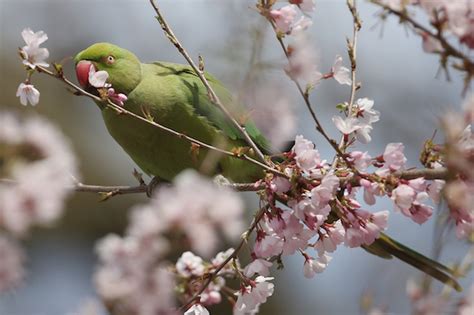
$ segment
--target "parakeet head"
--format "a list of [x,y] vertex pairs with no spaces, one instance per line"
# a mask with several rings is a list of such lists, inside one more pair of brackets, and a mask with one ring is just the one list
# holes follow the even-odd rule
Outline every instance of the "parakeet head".
[[141,65],[139,60],[134,54],[127,50],[109,43],[96,43],[77,54],[75,58],[76,69],[76,73],[79,83],[86,89],[89,85],[89,72],[91,67],[95,67],[95,71],[105,71],[109,74],[108,83],[111,83],[115,90],[121,93],[129,94],[138,84],[141,80]]

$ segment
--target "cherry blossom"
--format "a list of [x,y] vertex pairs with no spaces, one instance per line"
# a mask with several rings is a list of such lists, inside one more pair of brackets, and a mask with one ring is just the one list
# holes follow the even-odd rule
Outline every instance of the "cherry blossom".
[[[107,72],[102,70],[97,72],[94,66],[90,66],[88,80],[90,85],[97,88],[103,88],[103,87],[107,88],[111,86],[110,84],[106,83],[107,80],[109,76]],[[115,93],[115,92],[112,88],[112,92]]]
[[310,141],[306,139],[301,135],[297,135],[295,139],[295,144],[292,150],[295,154],[295,159],[299,167],[304,171],[308,173],[317,167],[321,164],[320,154],[318,150],[316,150],[314,144]]
[[318,251],[319,255],[321,255],[326,252],[334,252],[339,244],[340,244],[344,241],[345,231],[341,221],[338,221],[332,225],[326,224],[322,230],[326,232],[324,234],[320,232],[318,241],[315,243],[314,248]]
[[235,305],[233,314],[236,315],[250,314],[255,313],[258,309],[259,305],[266,302],[268,298],[273,294],[274,290],[274,284],[267,282],[274,279],[271,277],[265,277],[259,276],[248,286],[243,287],[240,291],[236,293],[237,297],[238,297]]
[[304,275],[307,278],[312,278],[314,277],[316,273],[320,273],[324,271],[332,258],[326,254],[321,254],[323,255],[319,255],[317,259],[315,259],[311,257],[306,257],[303,269]]
[[362,172],[365,171],[370,166],[372,158],[370,156],[366,150],[366,152],[358,151],[353,151],[349,153],[349,154],[352,161],[357,170]]
[[199,276],[203,275],[204,269],[203,261],[201,257],[195,255],[191,252],[185,251],[178,260],[176,264],[176,268],[179,274],[185,277],[194,276]]
[[401,143],[389,143],[387,145],[383,155],[383,158],[385,162],[385,166],[392,171],[396,171],[401,169],[404,168],[405,164],[407,160],[403,153],[404,149],[404,145]]
[[49,56],[49,52],[47,48],[38,47],[45,42],[48,38],[47,34],[42,31],[34,32],[29,28],[25,28],[21,34],[27,46],[23,46],[22,51],[25,55],[24,57],[23,64],[24,64],[32,69],[36,69],[36,66],[42,66],[47,67],[50,65],[45,61]]
[[338,83],[342,84],[351,85],[352,81],[350,77],[351,73],[350,70],[342,65],[343,61],[341,56],[337,55],[331,70],[332,72],[333,77]]
[[245,276],[250,277],[251,277],[255,274],[257,274],[266,277],[270,274],[269,268],[273,265],[272,262],[266,260],[264,259],[258,258],[245,267],[244,272]]
[[124,106],[124,102],[126,102],[128,98],[127,97],[125,94],[121,93],[119,93],[117,94],[113,88],[109,88],[107,91],[108,95],[109,98],[116,104],[123,107]]
[[275,9],[270,11],[270,15],[273,19],[275,23],[277,30],[282,33],[287,34],[291,32],[294,22],[298,14],[296,5],[287,5],[279,9]]
[[16,93],[16,96],[20,98],[20,103],[26,107],[29,103],[34,106],[38,104],[39,102],[40,92],[31,84],[20,83]]
[[[0,200],[2,200],[2,207],[0,207],[0,226],[17,236],[25,236],[32,225],[50,225],[61,216],[66,198],[71,194],[73,181],[72,176],[78,176],[76,160],[69,143],[58,129],[45,120],[38,118],[31,118],[21,121],[11,114],[4,112],[0,112],[0,142],[6,148],[10,148],[15,152],[19,152],[18,155],[8,156],[3,165],[2,172],[11,179],[13,183],[0,183]],[[15,150],[22,147],[21,151]]]

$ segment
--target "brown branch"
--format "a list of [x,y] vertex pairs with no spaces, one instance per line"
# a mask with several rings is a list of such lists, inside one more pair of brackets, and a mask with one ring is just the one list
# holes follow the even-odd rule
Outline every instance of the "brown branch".
[[[340,156],[344,158],[344,153],[340,149],[335,140],[329,137],[329,136],[324,129],[315,112],[310,102],[308,93],[304,92],[304,91],[297,79],[290,76],[291,79],[295,84],[299,92],[302,97],[307,108],[312,118],[316,125],[316,129],[327,141],[336,152]],[[277,39],[289,63],[291,63],[290,56],[288,51],[282,39],[279,35],[276,27],[274,23],[268,15],[267,18],[271,25],[275,33]]]
[[244,128],[234,119],[232,115],[229,111],[223,104],[209,83],[205,76],[203,71],[198,68],[183,46],[181,44],[169,25],[164,18],[158,6],[154,0],[150,0],[150,2],[155,11],[157,15],[156,17],[167,37],[183,56],[203,83],[207,90],[210,100],[220,108],[220,109],[232,123],[240,132],[243,136],[248,145],[252,148],[259,159],[263,162],[269,164],[261,151]]
[[453,57],[455,57],[463,61],[465,65],[467,65],[469,69],[474,69],[474,62],[470,58],[460,51],[451,45],[444,37],[441,32],[434,32],[429,29],[418,22],[408,15],[406,11],[399,11],[395,10],[388,5],[383,3],[379,0],[369,0],[374,4],[382,8],[386,11],[390,13],[399,17],[402,22],[408,22],[413,28],[418,30],[439,41],[445,50],[445,53]]
[[[356,4],[356,0],[347,0],[347,5],[351,14],[353,18],[353,30],[352,41],[347,40],[348,54],[351,64],[351,88],[350,97],[348,105],[348,116],[350,117],[352,114],[352,109],[354,104],[355,96],[357,89],[356,75],[357,63],[357,45],[358,33],[362,26],[362,23],[359,17],[357,10]],[[346,142],[344,134],[341,138],[338,146],[341,151],[345,151]],[[335,168],[337,164],[337,156],[333,159],[332,168]],[[353,170],[357,171],[354,167]],[[349,167],[352,164],[348,164]]]
[[418,178],[422,177],[426,179],[427,180],[433,180],[437,179],[446,180],[448,179],[450,174],[448,169],[446,168],[438,168],[434,169],[416,169],[401,171],[394,172],[392,175],[399,178],[409,180]]
[[213,146],[196,139],[150,120],[134,113],[114,103],[109,99],[103,99],[84,90],[73,83],[61,74],[56,74],[44,67],[37,66],[37,71],[46,74],[63,82],[70,87],[77,93],[80,95],[87,96],[95,101],[99,102],[116,111],[117,113],[127,115],[154,126],[175,136],[180,139],[184,139],[201,147],[216,151],[222,154],[235,158],[247,161],[259,166],[263,169],[276,175],[288,178],[287,175],[261,162],[260,162],[245,154],[238,154],[222,149]]

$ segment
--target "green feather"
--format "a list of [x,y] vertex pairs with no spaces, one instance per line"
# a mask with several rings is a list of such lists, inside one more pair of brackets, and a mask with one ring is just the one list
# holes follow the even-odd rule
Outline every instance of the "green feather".
[[[109,75],[109,81],[117,92],[124,93],[129,97],[125,104],[126,109],[140,115],[146,112],[152,116],[155,122],[197,139],[208,144],[215,145],[227,150],[247,145],[241,133],[217,106],[210,101],[206,89],[199,78],[189,66],[163,62],[143,64],[131,53],[114,45],[100,42],[77,54],[75,61],[90,60],[98,70],[106,70]],[[106,126],[112,136],[132,158],[142,170],[149,174],[171,181],[182,169],[191,168],[199,169],[208,154],[206,149],[200,148],[198,153],[192,150],[190,142],[178,138],[145,123],[124,115],[118,115],[111,109],[103,107],[102,112]],[[260,168],[248,162],[229,157],[221,157],[210,174],[219,173],[235,181],[252,181],[262,177],[263,173]],[[220,99],[235,117],[245,117],[243,108],[234,103],[230,92],[214,77],[207,73],[206,77]],[[263,152],[271,152],[269,143],[251,121],[246,121],[244,126],[252,139]],[[110,54],[116,58],[114,64],[107,64],[107,58]]]

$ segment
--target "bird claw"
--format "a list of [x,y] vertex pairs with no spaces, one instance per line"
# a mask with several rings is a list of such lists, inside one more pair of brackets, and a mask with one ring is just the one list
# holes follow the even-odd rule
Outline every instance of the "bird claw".
[[146,194],[150,199],[155,189],[162,181],[163,180],[156,176],[152,178],[152,179],[147,186],[146,190]]

